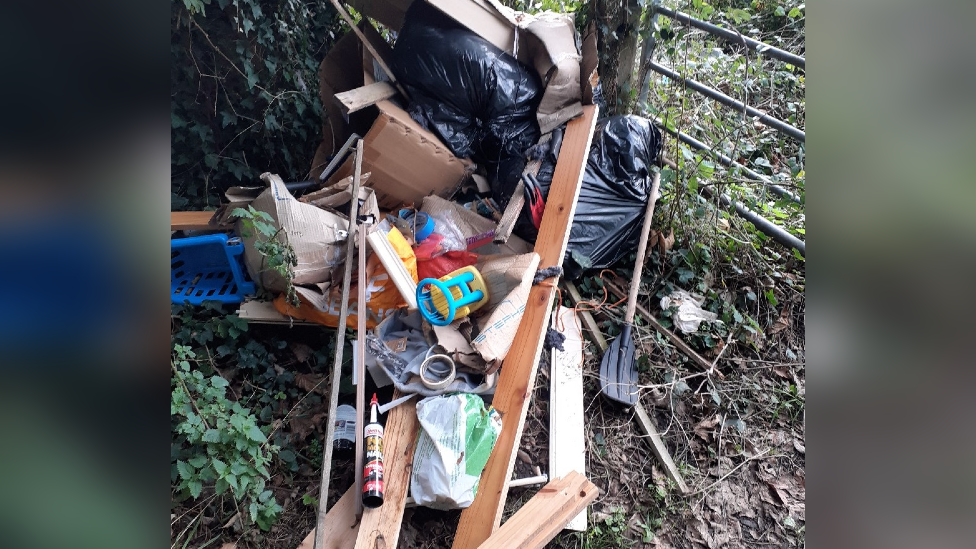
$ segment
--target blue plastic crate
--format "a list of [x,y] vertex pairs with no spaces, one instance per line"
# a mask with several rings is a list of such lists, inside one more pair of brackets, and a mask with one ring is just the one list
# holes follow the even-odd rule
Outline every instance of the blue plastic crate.
[[256,294],[255,284],[247,280],[241,263],[244,247],[241,239],[223,234],[213,234],[171,240],[171,302],[176,303],[187,303],[198,305],[205,301],[210,300],[226,303],[241,303],[246,295]]

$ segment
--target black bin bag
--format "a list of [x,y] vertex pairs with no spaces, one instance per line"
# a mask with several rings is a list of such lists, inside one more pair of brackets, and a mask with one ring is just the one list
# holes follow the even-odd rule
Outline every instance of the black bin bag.
[[578,279],[588,268],[603,268],[613,264],[637,247],[652,181],[651,168],[661,151],[662,141],[660,132],[648,119],[632,115],[610,117],[597,122],[572,226],[566,255],[563,264],[565,275],[572,280]]
[[469,158],[486,167],[494,199],[503,206],[508,202],[525,166],[524,152],[539,140],[540,134],[535,112],[541,99],[542,85],[535,71],[459,24],[426,2],[416,0],[409,8],[394,47],[391,68],[412,99],[408,111],[423,125],[442,140],[455,156]]

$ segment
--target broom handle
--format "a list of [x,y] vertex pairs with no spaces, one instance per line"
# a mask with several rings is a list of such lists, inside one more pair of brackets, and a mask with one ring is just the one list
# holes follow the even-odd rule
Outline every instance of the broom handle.
[[628,324],[632,324],[636,308],[638,293],[646,252],[647,244],[660,182],[660,171],[655,171],[653,178],[652,185],[641,233],[636,261],[629,290],[629,294],[624,321]]

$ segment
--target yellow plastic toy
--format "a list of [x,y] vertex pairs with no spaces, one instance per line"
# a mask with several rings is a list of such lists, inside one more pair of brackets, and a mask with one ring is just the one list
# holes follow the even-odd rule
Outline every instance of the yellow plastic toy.
[[419,282],[417,288],[417,302],[422,316],[432,324],[439,326],[448,325],[456,319],[465,317],[482,307],[489,299],[488,289],[480,272],[474,266],[466,266],[438,279],[428,278]]

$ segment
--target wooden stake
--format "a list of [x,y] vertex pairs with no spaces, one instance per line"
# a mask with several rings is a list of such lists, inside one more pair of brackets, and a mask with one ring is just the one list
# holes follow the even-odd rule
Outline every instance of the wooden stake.
[[486,541],[480,545],[480,549],[536,549],[541,548],[555,537],[572,518],[581,512],[585,512],[586,506],[596,498],[599,493],[598,488],[581,474],[575,471],[547,484]]
[[[366,319],[368,312],[366,305],[366,234],[367,228],[365,223],[357,224],[358,252],[357,338],[357,352],[355,356],[356,386],[356,424],[357,428],[354,466],[355,470],[355,487],[358,495],[355,504],[355,515],[360,516],[363,511],[362,495],[364,464],[363,458],[364,452],[364,427],[366,423],[365,404],[365,345]],[[353,200],[358,202],[358,194],[353,196]]]
[[[453,545],[454,549],[474,549],[484,542],[500,524],[519,442],[523,429],[556,288],[551,284],[544,283],[531,287],[522,319],[509,353],[501,368],[492,406],[502,414],[502,429],[481,477],[477,494],[473,503],[462,512]],[[535,248],[540,257],[539,269],[561,265],[565,253],[598,111],[594,105],[583,106],[584,115],[569,122],[556,166],[548,200]]]
[[320,495],[313,549],[324,549],[325,526],[333,447],[333,439],[335,431],[335,417],[338,404],[339,381],[341,376],[341,370],[352,269],[352,261],[355,243],[353,232],[358,215],[358,202],[363,153],[363,141],[359,140],[356,147],[355,167],[352,191],[353,198],[350,208],[342,298],[340,309],[339,322],[336,335],[336,348],[330,393],[330,406],[325,439],[323,443],[324,451]]

